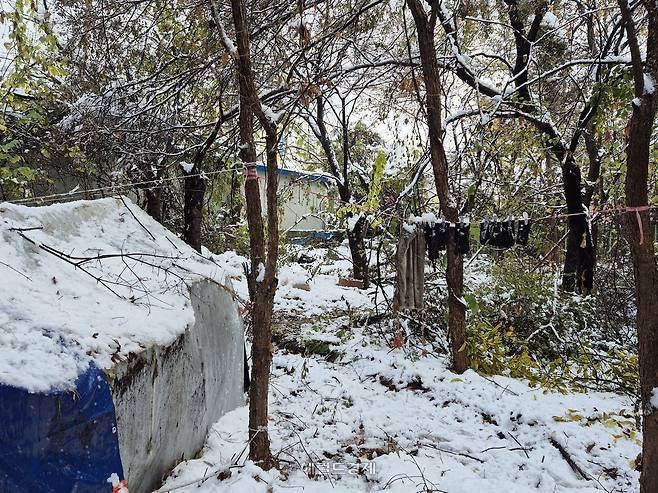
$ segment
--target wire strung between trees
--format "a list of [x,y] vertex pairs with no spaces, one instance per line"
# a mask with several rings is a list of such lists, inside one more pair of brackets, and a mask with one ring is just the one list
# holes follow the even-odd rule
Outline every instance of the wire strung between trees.
[[[78,195],[102,193],[105,192],[111,193],[135,187],[140,187],[140,190],[152,190],[162,188],[162,183],[183,180],[187,178],[198,177],[204,178],[225,173],[232,173],[240,170],[237,168],[228,169],[197,173],[180,176],[119,184],[112,185],[90,189],[73,190],[72,191],[33,197],[28,197],[11,201],[10,202],[16,204],[45,203],[50,203],[55,202],[61,198],[70,198]],[[238,162],[235,164],[243,164],[243,169],[259,164],[256,162]],[[310,191],[308,192],[328,199],[329,196],[315,193]],[[157,185],[149,187],[143,185]]]
[[[535,217],[528,216],[516,218],[519,221],[526,221],[539,222],[548,220],[563,219],[584,215],[592,219],[600,215],[605,215],[613,213],[634,213],[638,216],[642,212],[658,209],[658,205],[636,206],[638,207],[623,206],[591,211],[585,211],[577,213],[569,213],[557,214]],[[409,224],[429,222],[420,220],[409,222],[409,216],[404,216],[398,213],[381,211],[379,214],[394,219],[396,219]],[[490,221],[490,218],[469,219],[468,222],[481,222],[486,220]],[[439,222],[444,219],[436,219]]]
[[[217,175],[223,173],[232,173],[238,171],[234,169],[219,170],[166,178],[162,178],[137,182],[133,182],[122,184],[118,184],[90,189],[73,190],[68,192],[20,199],[11,202],[17,204],[22,204],[40,202],[54,202],[61,198],[73,197],[78,195],[99,193],[106,192],[113,192],[144,185],[156,184],[160,185],[164,182],[171,182],[193,177],[205,177]],[[154,189],[161,188],[161,186],[143,187],[143,189]]]
[[[206,177],[227,173],[236,173],[237,168],[228,169],[197,173],[180,176],[119,184],[91,189],[75,190],[62,193],[19,199],[11,202],[17,204],[44,203],[53,203],[62,198],[68,198],[86,194],[104,193],[105,192],[112,193],[131,188],[138,187],[143,190],[162,188],[162,183],[176,181],[194,177]],[[640,245],[644,240],[644,233],[640,213],[658,209],[658,206],[644,205],[646,206],[623,206],[585,212],[556,214],[537,217],[524,216],[518,220],[537,222],[549,220],[566,219],[579,216],[586,216],[588,221],[595,216],[616,213],[634,213],[637,219],[640,236]],[[381,211],[380,214],[404,222],[408,222],[402,215],[392,212]],[[245,168],[256,163],[242,163]],[[482,222],[486,218],[482,218],[474,222]],[[158,185],[151,187],[144,187],[144,185]],[[329,197],[323,195],[323,199]]]

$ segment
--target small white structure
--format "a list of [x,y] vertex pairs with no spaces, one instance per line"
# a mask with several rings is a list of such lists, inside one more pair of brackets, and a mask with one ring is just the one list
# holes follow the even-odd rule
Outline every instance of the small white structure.
[[106,373],[115,406],[121,460],[131,493],[147,493],[158,487],[163,476],[181,460],[193,457],[203,446],[209,427],[225,413],[244,404],[244,329],[230,281],[222,268],[197,253],[127,199],[102,199],[31,208],[7,203],[0,205],[0,383],[34,393],[48,393],[55,389],[71,390],[75,379],[93,362]]
[[[279,197],[282,213],[279,221],[280,231],[297,233],[306,232],[321,232],[330,229],[328,219],[335,213],[336,197],[334,178],[324,173],[299,171],[283,168],[278,168],[278,185]],[[261,203],[266,204],[266,166],[261,163],[256,166],[260,182]]]

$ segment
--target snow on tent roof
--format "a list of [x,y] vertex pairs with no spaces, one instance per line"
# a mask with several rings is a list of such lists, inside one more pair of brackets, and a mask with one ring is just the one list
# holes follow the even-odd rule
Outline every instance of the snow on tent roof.
[[33,393],[73,388],[76,377],[86,370],[92,357],[101,368],[109,368],[116,361],[153,344],[168,344],[195,321],[188,288],[189,282],[203,278],[210,279],[231,290],[222,268],[201,256],[127,199],[104,199],[92,201],[82,201],[39,207],[28,207],[5,203],[0,204],[0,377],[0,383],[23,388]]

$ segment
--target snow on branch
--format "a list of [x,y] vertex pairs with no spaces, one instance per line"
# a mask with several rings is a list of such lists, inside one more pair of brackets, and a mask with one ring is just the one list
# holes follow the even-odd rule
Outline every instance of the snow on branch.
[[237,48],[233,42],[228,36],[224,27],[223,23],[221,19],[219,7],[217,0],[211,0],[210,4],[212,16],[215,23],[220,36],[220,40],[225,49],[232,58],[236,59],[239,55]]

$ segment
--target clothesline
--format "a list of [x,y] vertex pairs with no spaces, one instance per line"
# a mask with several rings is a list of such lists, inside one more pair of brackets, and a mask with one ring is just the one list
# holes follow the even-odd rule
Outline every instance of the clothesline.
[[[122,184],[118,184],[90,189],[72,190],[68,192],[19,199],[12,202],[17,204],[40,203],[51,203],[63,198],[69,198],[85,194],[92,194],[106,192],[117,192],[129,188],[138,187],[146,189],[161,188],[162,183],[174,181],[192,177],[206,177],[226,173],[232,173],[237,171],[233,168],[220,170],[203,172],[181,176],[162,178]],[[553,214],[539,217],[530,217],[525,214],[520,220],[536,222],[550,220],[563,219],[585,215],[588,221],[592,218],[601,215],[616,213],[635,213],[637,219],[640,235],[640,245],[644,240],[644,234],[640,212],[658,209],[654,204],[644,206],[624,206],[574,213]],[[395,212],[380,211],[380,215],[410,223],[418,223],[427,222],[410,215],[412,221]],[[468,218],[459,220],[462,223],[474,221],[473,219]],[[475,222],[481,222],[491,220],[488,218],[483,218]],[[157,187],[144,187],[144,185],[152,185],[157,183]],[[308,193],[319,196],[320,194],[309,190]],[[454,223],[449,223],[450,227],[455,227]],[[434,215],[436,221],[442,221]],[[323,199],[329,197],[322,194]],[[247,167],[253,163],[246,163]]]
[[[12,203],[18,204],[41,203],[50,203],[55,202],[60,199],[74,197],[79,195],[103,193],[112,193],[131,188],[138,187],[143,190],[150,190],[163,188],[162,183],[182,180],[186,178],[195,177],[205,177],[212,176],[224,173],[231,173],[239,170],[234,169],[226,169],[179,176],[119,184],[110,185],[91,189],[75,189],[68,192],[31,197],[27,197],[22,199],[13,200]],[[323,199],[328,199],[331,197],[327,194],[322,194],[308,190],[305,193],[317,196]],[[148,187],[144,185],[157,185]],[[245,166],[249,166],[249,162]]]
[[[536,217],[527,216],[515,217],[511,215],[507,216],[518,220],[528,220],[534,222],[538,222],[548,220],[562,219],[584,215],[591,219],[601,215],[605,215],[613,213],[634,213],[639,216],[640,212],[658,209],[658,205],[647,205],[634,207],[621,206],[612,208],[607,208],[585,212],[556,214]],[[430,222],[447,221],[435,215],[436,219],[429,221],[422,220],[423,216],[404,216],[398,213],[383,211],[377,214],[387,216],[405,222],[409,224]],[[482,218],[466,218],[460,219],[460,222],[476,222],[491,221],[493,216]],[[449,224],[454,227],[454,223]]]
[[[12,201],[12,203],[21,204],[39,202],[53,202],[61,198],[71,197],[79,195],[106,192],[115,192],[121,190],[138,186],[154,184],[160,184],[164,182],[176,181],[191,177],[205,177],[230,172],[237,171],[233,169],[219,170],[166,178],[162,178],[122,184],[117,184],[90,189],[74,189],[68,192],[25,198]],[[144,187],[145,189],[160,188],[160,186],[156,187]]]
[[[530,224],[551,219],[556,220],[585,215],[588,223],[596,216],[617,213],[621,214],[628,213],[635,213],[638,225],[640,245],[644,244],[643,222],[639,213],[657,209],[658,206],[644,205],[646,206],[621,206],[577,213],[556,214],[532,218],[525,213],[518,220],[510,215],[504,220],[500,221],[496,216],[485,218],[479,220],[481,241],[483,245],[488,243],[496,247],[508,248],[515,243],[526,244]],[[392,218],[397,218],[406,226],[422,225],[434,231],[437,225],[445,224],[444,228],[456,229],[460,237],[467,236],[471,221],[468,217],[460,219],[458,223],[449,222],[441,218],[437,218],[434,213],[427,213],[420,216],[411,215],[406,219],[399,214],[382,212],[381,215],[387,215]],[[523,230],[523,239],[520,243],[518,238],[514,238],[517,234],[521,234]],[[494,232],[491,238],[487,240],[492,231]],[[444,235],[446,231],[440,231],[440,235]],[[518,233],[515,230],[518,221]]]

